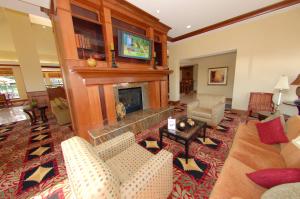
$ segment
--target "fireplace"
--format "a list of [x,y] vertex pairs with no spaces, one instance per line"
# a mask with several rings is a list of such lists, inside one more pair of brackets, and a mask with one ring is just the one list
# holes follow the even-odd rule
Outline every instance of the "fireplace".
[[118,93],[119,101],[125,105],[126,111],[127,114],[133,112],[144,109],[143,108],[143,104],[142,89],[141,87],[135,87],[131,88],[124,88],[118,89]]

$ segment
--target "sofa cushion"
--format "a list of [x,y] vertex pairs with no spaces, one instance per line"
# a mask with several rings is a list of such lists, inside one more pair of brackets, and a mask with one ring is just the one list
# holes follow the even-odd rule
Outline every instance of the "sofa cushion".
[[278,169],[270,168],[272,169],[267,169],[256,171],[251,173],[247,173],[247,175],[252,181],[261,186],[265,188],[270,188],[281,184],[290,183],[300,182],[300,169],[296,168],[284,168]]
[[244,199],[248,199],[259,198],[261,194],[266,190],[259,186],[250,180],[246,175],[246,173],[254,172],[255,170],[249,167],[238,160],[234,158],[229,156],[226,160],[221,172],[210,196],[210,199],[229,199],[233,197],[240,197]]
[[290,142],[282,149],[281,154],[282,156],[285,161],[286,166],[289,168],[300,168],[300,149],[295,146],[292,142]]
[[244,141],[260,147],[269,151],[274,151],[272,152],[280,153],[280,145],[276,145],[276,144],[271,145],[265,144],[261,142],[257,132],[255,124],[259,122],[248,122],[247,124],[243,124],[239,125],[234,141],[234,143],[238,141],[239,140],[244,140]]
[[135,143],[124,151],[115,156],[110,159],[107,160],[106,163],[111,170],[113,171],[114,175],[118,177],[121,183],[123,183],[127,180],[141,168],[143,164],[145,164],[150,158],[154,156],[153,154],[142,147],[139,144]]
[[287,134],[287,138],[288,136],[289,140],[291,140],[299,136],[300,134],[300,116],[294,116],[290,118],[289,118],[287,122],[286,121]]
[[279,117],[275,119],[267,122],[258,123],[256,124],[258,132],[261,142],[265,143],[266,144],[275,144],[284,143],[288,142],[288,138],[286,136],[284,132],[284,130]]
[[200,117],[210,119],[212,116],[211,109],[206,108],[196,107],[192,112],[193,115],[197,117]]
[[262,199],[291,199],[300,198],[300,183],[286,183],[288,184],[284,184],[273,187],[265,192],[263,194],[261,198]]
[[243,140],[237,140],[232,147],[230,155],[253,169],[257,170],[262,169],[271,168],[269,167],[278,168],[282,168],[286,166],[283,157],[278,153],[277,152],[268,150],[264,148],[259,145],[256,145]]

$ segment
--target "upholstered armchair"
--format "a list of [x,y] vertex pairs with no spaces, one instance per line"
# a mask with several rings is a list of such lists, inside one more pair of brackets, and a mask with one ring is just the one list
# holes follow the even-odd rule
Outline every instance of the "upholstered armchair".
[[216,95],[208,94],[197,94],[197,100],[192,102],[187,105],[187,113],[188,117],[198,120],[202,121],[207,122],[207,124],[214,127],[218,125],[223,118],[224,117],[225,105],[225,96]]
[[173,187],[173,169],[172,165],[173,157],[172,153],[162,149],[158,154],[155,155],[145,149],[135,142],[134,133],[128,132],[103,143],[98,146],[94,147],[82,138],[76,136],[65,141],[61,144],[67,172],[68,178],[74,198],[90,199],[93,198],[119,198],[123,199],[140,198],[167,198],[171,192]]

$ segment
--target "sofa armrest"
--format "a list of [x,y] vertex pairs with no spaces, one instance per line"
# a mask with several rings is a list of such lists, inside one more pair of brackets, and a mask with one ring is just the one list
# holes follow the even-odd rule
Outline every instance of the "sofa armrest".
[[128,132],[123,134],[112,139],[102,143],[99,145],[95,147],[95,149],[98,155],[102,160],[106,161],[106,160],[111,158],[123,151],[135,143],[135,137],[133,133],[132,132]]
[[161,150],[160,152],[151,158],[129,179],[120,186],[121,198],[167,198],[171,192],[173,188],[173,154],[165,150]]
[[199,102],[198,101],[194,101],[190,103],[188,103],[187,107],[187,111],[191,111],[196,108],[199,104]]

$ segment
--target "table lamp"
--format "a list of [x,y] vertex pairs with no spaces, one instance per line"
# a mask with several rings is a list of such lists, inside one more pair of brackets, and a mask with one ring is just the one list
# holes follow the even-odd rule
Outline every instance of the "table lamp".
[[300,74],[298,74],[297,78],[290,84],[293,85],[297,85],[298,86],[296,90],[296,96],[297,94],[299,101],[300,99]]
[[278,110],[279,106],[281,102],[282,95],[282,91],[290,89],[289,88],[288,77],[286,75],[282,75],[277,83],[274,88],[275,90],[279,90],[279,94],[277,104],[275,105],[277,105],[276,109]]

